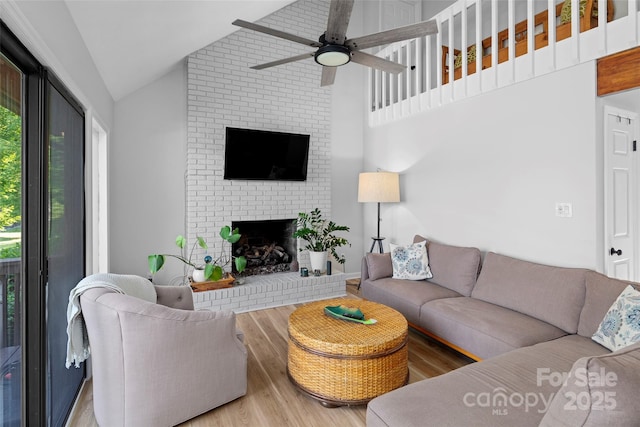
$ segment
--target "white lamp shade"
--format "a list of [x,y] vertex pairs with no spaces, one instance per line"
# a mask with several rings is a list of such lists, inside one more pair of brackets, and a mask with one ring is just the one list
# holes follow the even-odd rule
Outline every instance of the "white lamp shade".
[[399,179],[399,174],[391,172],[372,172],[370,173],[359,173],[358,198],[358,202],[376,202],[380,203],[389,202],[400,202]]

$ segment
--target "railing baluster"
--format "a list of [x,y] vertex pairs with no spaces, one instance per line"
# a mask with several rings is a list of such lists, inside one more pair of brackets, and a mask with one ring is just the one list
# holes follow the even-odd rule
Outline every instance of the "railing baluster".
[[[598,27],[597,31],[600,33],[598,51],[598,56],[604,56],[606,51],[607,39],[607,30],[606,22],[608,12],[606,0],[597,0],[598,11],[607,11],[607,13],[598,13]],[[629,13],[631,12],[629,9]]]
[[631,21],[631,28],[634,28],[636,32],[635,41],[635,45],[640,44],[640,26],[638,22],[638,9],[639,5],[636,2],[636,0],[628,0],[628,8],[629,18]]
[[547,37],[550,59],[551,69],[552,71],[556,69],[556,25],[555,4],[555,0],[548,0],[547,4],[548,18]]
[[[2,300],[0,303],[0,311],[1,315],[0,324],[1,329],[0,340],[0,346],[4,347],[11,346],[17,346],[21,344],[21,320],[22,316],[21,309],[21,283],[22,279],[21,272],[22,263],[20,258],[14,258],[12,259],[0,259],[0,281]],[[13,311],[9,310],[9,295],[13,293]],[[9,286],[13,286],[13,291],[9,290]],[[10,325],[10,318],[12,324]]]
[[514,0],[508,0],[507,4],[508,10],[508,53],[509,61],[513,61],[515,58],[515,7]]
[[412,97],[411,90],[411,78],[413,71],[411,67],[412,63],[411,58],[411,51],[410,47],[411,45],[411,41],[407,41],[405,45],[406,63],[406,72],[405,79],[404,83],[406,87],[404,93],[405,91],[405,100],[410,102],[410,98]]
[[498,36],[497,38],[498,31],[498,0],[491,0],[491,61],[492,65],[491,65],[494,75],[494,86],[497,86],[497,78],[498,74],[497,70],[498,60]]
[[[397,74],[391,74],[391,79],[390,84],[392,93],[391,100],[393,107],[392,106],[393,113],[393,117],[397,118],[398,105],[400,104],[401,100],[400,86],[401,78],[401,73]],[[391,51],[391,61],[396,62],[400,62],[401,56],[399,51]]]
[[[421,87],[420,83],[423,70],[422,63],[420,55],[420,46],[424,38],[416,39],[413,45],[414,47],[413,53],[414,63],[413,77],[415,93],[413,99],[412,104],[412,111],[421,111],[421,105],[420,101],[421,97]],[[414,106],[413,102],[415,102]]]
[[414,45],[415,71],[414,69],[415,89],[415,96],[419,96],[422,91],[421,88],[421,78],[423,71],[423,66],[420,53],[421,51],[420,46],[423,42],[425,38],[420,38],[415,41]]
[[375,68],[370,68],[368,73],[369,87],[369,112],[376,112],[376,106],[375,93],[377,89],[375,78]]
[[[431,63],[432,59],[431,50],[431,44],[432,36],[428,35],[425,39],[425,46],[424,50],[425,54],[424,71],[425,75],[424,86],[424,91],[426,102],[421,104],[427,108],[431,108],[431,91],[432,93],[431,84],[432,77],[431,70]],[[441,65],[436,60],[436,74],[441,77]],[[436,49],[441,51],[436,43]]]
[[571,0],[571,54],[573,63],[578,63],[579,59],[579,41],[580,27],[579,4],[579,0]]
[[389,109],[387,105],[387,73],[383,71],[381,71],[381,78],[382,82],[381,89],[381,94],[382,108],[386,118]]
[[460,0],[461,4],[461,41],[462,63],[461,80],[463,83],[463,95],[467,96],[466,95],[466,78],[468,74],[468,53],[467,48],[468,44],[467,31],[467,9],[466,0]]
[[478,77],[478,89],[482,92],[482,79],[483,59],[482,32],[482,0],[476,0],[476,30],[475,34],[476,42],[476,73]]
[[382,109],[380,94],[381,88],[380,70],[374,69],[374,73],[373,75],[375,83],[374,97],[375,106],[375,110],[377,111]]
[[528,0],[527,5],[527,54],[529,59],[528,62],[529,69],[527,78],[532,78],[535,74],[535,26],[534,5],[533,0]]
[[[436,20],[438,31],[436,38],[436,86],[440,89],[443,83],[442,79],[443,71],[443,63],[442,40],[442,22],[440,16],[436,16]],[[428,62],[427,64],[427,68],[430,68]],[[426,49],[430,50],[429,47]]]
[[[610,27],[606,16],[608,0],[596,0],[599,12],[597,30],[592,29],[580,19],[580,0],[571,0],[571,23],[560,28],[556,14],[558,0],[526,0],[526,19],[521,6],[520,0],[484,0],[485,4],[489,9],[484,14],[483,0],[457,0],[459,1],[433,17],[439,30],[436,35],[397,43],[379,51],[380,56],[407,65],[407,76],[393,75],[380,71],[370,73],[371,121],[377,124],[426,110],[455,100],[501,87],[576,64],[620,51],[631,43],[636,46],[640,40],[639,0],[619,0],[616,5],[625,2],[629,15]],[[474,37],[467,25],[475,25],[476,68],[477,78],[471,77],[468,59],[469,40]],[[542,1],[546,6],[546,21],[537,22],[536,1]],[[490,60],[484,68],[484,37],[488,32],[490,41]],[[461,49],[461,68],[456,74],[455,63],[455,48]],[[565,38],[565,31],[571,29],[570,40],[558,43],[558,29]],[[543,24],[545,35],[536,37],[536,24]],[[526,40],[516,40],[516,32],[526,30]],[[506,45],[501,45],[497,35],[508,34]],[[469,22],[470,7],[475,7],[475,22]],[[498,16],[504,17],[506,12],[507,30],[499,23]],[[448,48],[448,57],[443,57],[443,47]],[[621,28],[634,34],[619,34]],[[462,26],[458,29],[456,21],[459,17]],[[581,49],[589,54],[581,56]],[[526,59],[517,55],[529,55]],[[583,36],[582,30],[590,32]],[[461,42],[456,44],[457,36]]]
[[454,22],[453,9],[450,7],[449,12],[448,20],[449,24],[448,32],[449,42],[448,40],[449,46],[448,64],[449,70],[449,82],[451,90],[450,93],[450,99],[453,99],[453,86],[455,81],[454,58],[455,43],[454,32]]
[[407,53],[408,66],[407,87],[407,102],[409,105],[409,112],[411,113],[412,109],[411,104],[413,99],[417,93],[416,92],[414,83],[415,81],[415,73],[417,69],[416,59],[414,57],[415,48],[414,45],[418,43],[418,39],[407,41],[407,47],[406,45]]
[[510,72],[510,76],[507,82],[510,83],[515,81],[515,59],[516,55],[515,48],[515,4],[514,0],[508,0],[508,61]]

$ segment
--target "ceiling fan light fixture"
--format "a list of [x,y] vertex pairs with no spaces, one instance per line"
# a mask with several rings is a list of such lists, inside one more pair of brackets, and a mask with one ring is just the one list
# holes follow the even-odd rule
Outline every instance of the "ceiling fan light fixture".
[[349,48],[341,45],[328,44],[319,48],[315,54],[315,61],[319,64],[325,66],[330,66],[334,67],[343,65],[349,62],[351,58]]

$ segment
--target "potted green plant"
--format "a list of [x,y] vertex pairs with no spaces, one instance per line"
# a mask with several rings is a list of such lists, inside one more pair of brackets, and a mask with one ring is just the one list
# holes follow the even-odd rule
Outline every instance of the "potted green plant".
[[334,222],[323,218],[321,211],[317,207],[309,213],[299,213],[297,220],[297,228],[292,237],[302,239],[308,243],[299,250],[308,250],[310,254],[311,266],[312,270],[317,270],[324,271],[326,267],[327,256],[327,252],[330,252],[334,259],[340,264],[344,264],[346,260],[344,256],[337,253],[336,248],[341,246],[350,245],[346,238],[337,236],[333,233],[343,231],[348,232],[350,227],[338,225]]
[[235,257],[231,255],[230,251],[226,246],[237,242],[241,236],[237,227],[234,231],[228,225],[221,228],[219,235],[223,240],[219,257],[214,260],[210,255],[205,255],[203,264],[197,264],[192,261],[194,251],[198,245],[203,249],[207,250],[208,246],[202,237],[197,236],[187,258],[187,251],[186,238],[181,235],[177,236],[175,243],[180,249],[180,255],[166,254],[153,254],[148,256],[148,263],[150,272],[154,274],[160,270],[164,264],[166,257],[171,257],[182,261],[185,265],[193,268],[192,277],[194,281],[215,281],[219,280],[223,277],[224,273],[223,267],[229,264],[233,258],[236,269],[240,274],[246,267],[247,262],[244,256]]

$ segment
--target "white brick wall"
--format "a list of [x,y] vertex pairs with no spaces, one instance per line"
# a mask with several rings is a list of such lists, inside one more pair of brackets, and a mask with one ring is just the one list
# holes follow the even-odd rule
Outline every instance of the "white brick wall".
[[[204,237],[210,248],[208,252],[215,256],[220,250],[219,228],[235,220],[251,220],[295,218],[298,212],[319,208],[329,217],[331,213],[331,174],[330,121],[331,87],[320,88],[321,68],[310,59],[259,71],[251,70],[250,66],[313,51],[305,46],[242,29],[190,55],[187,60],[188,68],[188,122],[186,196],[186,231],[189,244],[193,243],[196,235]],[[252,181],[235,181],[223,180],[225,130],[226,126],[311,134],[307,182]],[[325,30],[329,3],[315,0],[300,0],[259,21],[264,25],[316,40]],[[199,260],[203,254],[199,253],[194,259]]]
[[270,275],[246,277],[246,283],[229,288],[210,291],[193,293],[194,305],[196,310],[206,309],[214,311],[223,310],[231,310],[237,313],[286,305],[339,297],[346,295],[346,274],[340,273],[328,276],[312,277],[300,277],[299,273],[278,273]]

